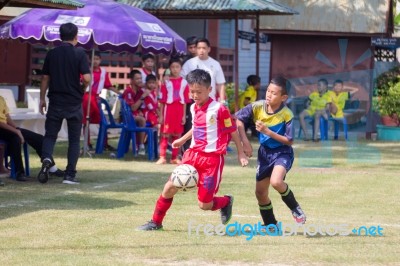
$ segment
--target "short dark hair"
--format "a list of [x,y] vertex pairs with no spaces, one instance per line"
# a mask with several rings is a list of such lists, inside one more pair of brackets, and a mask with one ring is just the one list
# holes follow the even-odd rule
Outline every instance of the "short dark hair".
[[59,31],[60,31],[60,37],[62,41],[72,41],[77,36],[78,32],[78,28],[75,24],[71,23],[64,23],[66,24],[61,24]]
[[196,41],[196,47],[198,44],[199,43],[203,42],[207,44],[208,47],[210,47],[210,43],[208,39],[206,38],[198,38]]
[[141,58],[142,59],[142,63],[143,62],[150,58],[151,59],[155,60],[155,58],[153,54],[147,53],[149,54],[143,54]]
[[190,36],[192,37],[188,37],[186,40],[187,45],[190,46],[188,45],[192,45],[196,44],[197,38],[196,36]]
[[287,79],[282,76],[278,76],[271,79],[270,84],[273,84],[278,86],[281,87],[281,95],[288,95],[288,84],[289,86]]
[[247,78],[247,82],[248,84],[253,86],[259,83],[261,82],[259,81],[261,81],[259,76],[255,75],[249,75]]
[[319,78],[318,83],[320,82],[326,84],[324,85],[328,85],[328,81],[324,78],[321,79],[320,80]]
[[131,70],[131,71],[129,75],[130,79],[134,79],[133,78],[136,74],[140,74],[141,76],[141,72],[139,70],[135,69]]
[[145,81],[146,83],[150,81],[157,81],[157,79],[155,75],[151,74],[149,74],[148,76],[147,74]]
[[99,56],[97,57],[101,58],[101,52],[99,51],[95,51],[94,56]]
[[204,86],[208,88],[211,86],[211,78],[210,74],[206,71],[202,69],[196,69],[192,71],[187,74],[186,79],[189,85],[197,84],[200,85]]
[[174,63],[179,63],[182,67],[182,60],[178,57],[171,57],[169,61],[169,66],[173,65],[171,64]]
[[338,79],[334,81],[334,84],[342,84],[343,86],[343,81],[339,79]]

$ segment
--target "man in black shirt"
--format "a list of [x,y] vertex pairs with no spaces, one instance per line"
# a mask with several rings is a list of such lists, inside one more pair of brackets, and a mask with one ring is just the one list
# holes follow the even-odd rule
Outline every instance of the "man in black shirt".
[[80,151],[80,146],[81,122],[83,117],[82,108],[82,101],[84,90],[91,82],[91,77],[89,65],[87,57],[83,49],[74,47],[78,41],[77,36],[78,30],[77,26],[71,23],[65,23],[60,26],[60,35],[62,44],[48,52],[45,59],[42,72],[43,73],[40,90],[40,99],[39,108],[42,115],[46,109],[45,95],[48,88],[49,105],[47,109],[45,128],[45,134],[43,142],[42,155],[42,167],[38,177],[39,182],[44,183],[48,182],[49,171],[52,155],[57,137],[62,125],[63,119],[67,119],[68,133],[68,162],[65,173],[63,183],[68,184],[80,184],[76,179],[76,167]]

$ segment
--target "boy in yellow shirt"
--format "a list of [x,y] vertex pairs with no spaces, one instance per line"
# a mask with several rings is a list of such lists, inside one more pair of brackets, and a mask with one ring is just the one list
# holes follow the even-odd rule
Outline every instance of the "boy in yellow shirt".
[[313,141],[315,142],[319,141],[317,132],[320,126],[320,117],[322,116],[326,119],[328,119],[328,115],[327,111],[331,102],[331,95],[328,91],[328,83],[326,79],[319,79],[318,82],[318,91],[312,92],[309,96],[308,100],[309,104],[308,108],[302,111],[299,116],[300,125],[304,133],[304,140],[307,141],[309,140],[308,135],[306,129],[305,117],[314,117],[314,136]]
[[329,109],[330,113],[333,118],[343,118],[344,116],[343,110],[345,106],[346,101],[350,99],[350,95],[356,91],[357,91],[357,89],[350,91],[344,90],[343,81],[338,79],[334,82],[333,87],[333,91],[329,91],[329,94],[331,98],[331,104],[329,104]]
[[[247,78],[247,83],[248,85],[246,89],[239,97],[239,108],[241,109],[245,107],[247,105],[256,101],[257,99],[257,95],[260,88],[261,81],[259,76],[255,75],[249,75]],[[255,125],[253,121],[251,121],[243,126],[245,126],[245,133],[250,127],[252,134],[253,137],[257,136],[257,132],[255,128]]]

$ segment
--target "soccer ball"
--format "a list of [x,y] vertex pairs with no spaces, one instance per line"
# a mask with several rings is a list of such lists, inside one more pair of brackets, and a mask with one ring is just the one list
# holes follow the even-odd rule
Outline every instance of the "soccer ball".
[[180,190],[185,191],[192,189],[196,187],[198,182],[198,173],[196,169],[191,165],[187,164],[184,164],[177,166],[173,171],[171,176],[171,180],[174,186]]

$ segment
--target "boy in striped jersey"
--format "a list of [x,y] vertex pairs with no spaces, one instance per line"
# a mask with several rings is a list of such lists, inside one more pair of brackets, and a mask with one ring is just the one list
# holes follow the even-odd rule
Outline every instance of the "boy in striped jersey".
[[[232,215],[233,196],[228,195],[216,197],[221,180],[224,163],[224,157],[230,139],[232,139],[236,145],[238,153],[238,160],[242,166],[246,166],[248,161],[239,138],[235,124],[232,119],[228,109],[221,103],[214,101],[209,95],[211,91],[211,77],[209,73],[201,69],[195,69],[188,74],[186,78],[189,85],[189,90],[194,103],[191,107],[191,111],[193,119],[193,124],[192,129],[183,136],[172,143],[173,149],[182,146],[187,140],[191,138],[191,144],[189,149],[185,151],[182,160],[182,164],[189,164],[193,166],[197,169],[199,175],[198,188],[198,204],[201,209],[206,210],[220,210],[222,223],[227,225]],[[140,230],[158,230],[163,228],[162,223],[167,211],[171,207],[174,195],[179,191],[173,185],[170,179],[165,185],[162,193],[157,201],[152,220],[138,228]]]

